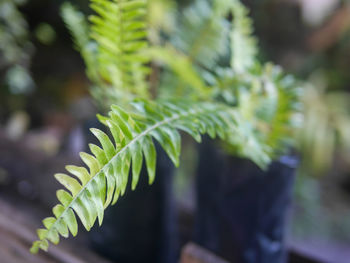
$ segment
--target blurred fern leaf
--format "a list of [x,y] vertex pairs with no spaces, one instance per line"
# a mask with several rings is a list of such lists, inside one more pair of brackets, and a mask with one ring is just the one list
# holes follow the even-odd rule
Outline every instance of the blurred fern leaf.
[[215,2],[211,4],[206,0],[197,0],[184,10],[182,12],[180,24],[176,31],[171,37],[171,41],[176,48],[188,55],[191,61],[208,69],[212,68],[217,62],[220,56],[228,53],[229,44],[227,36],[229,33],[229,23],[226,19],[224,14],[229,12],[228,6],[215,4],[220,1],[212,1]]
[[230,34],[231,42],[231,68],[238,73],[244,72],[248,69],[253,66],[256,59],[257,49],[257,41],[253,35],[253,24],[252,20],[248,17],[249,10],[238,0],[232,0],[232,9],[233,21],[231,30]]

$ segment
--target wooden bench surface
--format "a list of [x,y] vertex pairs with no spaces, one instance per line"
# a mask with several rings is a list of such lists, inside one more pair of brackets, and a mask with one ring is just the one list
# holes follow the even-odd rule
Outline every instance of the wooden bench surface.
[[9,263],[91,263],[108,263],[108,261],[99,257],[88,249],[80,245],[73,241],[61,239],[59,246],[51,245],[47,253],[42,251],[35,255],[31,254],[29,251],[31,244],[36,238],[36,225],[32,217],[20,209],[20,204],[17,208],[16,204],[0,199],[0,262]]

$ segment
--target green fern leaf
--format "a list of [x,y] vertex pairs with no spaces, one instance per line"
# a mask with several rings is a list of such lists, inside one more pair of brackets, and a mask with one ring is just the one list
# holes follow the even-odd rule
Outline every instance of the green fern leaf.
[[196,104],[185,102],[174,103],[166,101],[156,103],[143,100],[134,103],[136,113],[128,113],[113,105],[108,117],[104,117],[103,121],[109,128],[114,138],[114,142],[103,132],[97,129],[90,129],[100,142],[101,147],[91,144],[90,148],[93,154],[81,153],[81,158],[89,170],[84,167],[70,166],[65,167],[70,174],[55,174],[56,179],[66,188],[57,191],[57,197],[60,203],[53,208],[54,217],[50,217],[43,220],[45,228],[38,230],[39,241],[34,242],[31,250],[34,254],[40,249],[47,250],[49,241],[57,245],[60,236],[67,237],[69,231],[74,237],[77,233],[77,215],[85,228],[89,231],[97,219],[101,226],[103,219],[104,209],[117,201],[119,196],[124,194],[129,178],[129,171],[131,167],[132,189],[135,189],[138,182],[144,156],[150,184],[154,182],[156,171],[156,153],[154,140],[158,141],[175,165],[178,165],[181,148],[181,139],[178,130],[182,130],[192,135],[195,139],[200,140],[202,134],[207,133],[214,138],[218,135],[224,139],[227,135],[237,128],[237,114],[230,108],[221,104],[205,103]]

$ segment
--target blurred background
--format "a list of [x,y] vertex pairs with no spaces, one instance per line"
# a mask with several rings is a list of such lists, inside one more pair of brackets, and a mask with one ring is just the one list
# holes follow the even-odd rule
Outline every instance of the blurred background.
[[[60,7],[63,1],[31,0],[0,0],[0,234],[0,256],[7,260],[0,262],[103,262],[102,256],[96,255],[87,235],[82,232],[73,243],[76,249],[64,244],[49,255],[39,255],[40,259],[30,255],[27,250],[35,229],[43,216],[50,214],[50,208],[57,202],[54,192],[59,186],[52,175],[63,170],[66,164],[79,162],[78,153],[85,149],[87,139],[86,130],[93,125],[97,109],[89,95],[88,85],[83,62],[74,48],[70,36],[60,16]],[[340,134],[346,138],[350,127],[349,123],[350,55],[350,3],[344,0],[244,0],[244,4],[250,8],[261,50],[260,59],[282,65],[289,72],[301,79],[313,83],[316,89],[306,89],[304,96],[307,126],[301,135],[302,160],[297,172],[292,207],[288,213],[288,223],[287,246],[290,252],[290,262],[324,262],[345,263],[350,262],[350,153],[346,143],[339,143],[333,136]],[[175,218],[179,235],[177,251],[191,240],[196,206],[195,184],[198,155],[193,142],[185,139],[183,147],[182,164],[175,172],[173,189],[177,214]],[[75,0],[84,11],[88,12],[88,1]],[[20,227],[12,226],[10,222],[20,222]],[[185,6],[189,1],[182,0],[178,3]]]

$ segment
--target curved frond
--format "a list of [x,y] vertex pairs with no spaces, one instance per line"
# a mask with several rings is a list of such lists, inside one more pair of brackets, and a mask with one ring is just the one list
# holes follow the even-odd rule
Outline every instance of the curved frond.
[[86,167],[66,166],[67,173],[60,173],[55,175],[56,179],[66,188],[57,191],[58,204],[53,208],[53,216],[43,220],[44,228],[38,230],[39,240],[34,242],[31,251],[35,254],[39,249],[48,250],[48,240],[56,245],[59,241],[59,236],[67,237],[70,232],[74,237],[77,233],[77,216],[85,228],[89,231],[97,219],[101,226],[105,208],[116,203],[119,196],[124,194],[131,173],[132,189],[136,189],[143,161],[145,163],[148,173],[150,184],[155,180],[156,154],[154,140],[158,142],[175,165],[179,165],[179,156],[181,149],[181,139],[179,131],[183,131],[189,134],[197,141],[201,141],[201,135],[206,133],[213,138],[217,135],[223,139],[238,126],[236,112],[230,108],[221,104],[205,103],[196,104],[185,102],[170,103],[166,101],[154,103],[145,100],[133,103],[137,113],[127,113],[117,106],[112,106],[112,110],[107,117],[100,117],[101,121],[109,128],[113,140],[105,133],[97,129],[90,129],[100,142],[100,146],[90,144],[91,154],[81,152],[80,156]]

